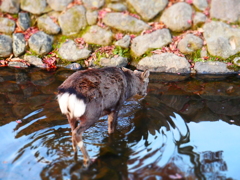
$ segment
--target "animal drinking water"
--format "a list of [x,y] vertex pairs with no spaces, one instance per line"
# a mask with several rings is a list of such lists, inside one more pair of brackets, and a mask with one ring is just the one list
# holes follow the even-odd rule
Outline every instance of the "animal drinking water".
[[109,68],[95,69],[91,69],[75,72],[64,81],[58,88],[58,102],[62,113],[66,115],[72,131],[72,143],[74,151],[77,152],[77,146],[81,149],[84,159],[86,165],[89,161],[89,156],[84,146],[82,138],[82,133],[100,119],[101,116],[108,115],[108,132],[109,134],[113,133],[116,126],[116,124],[118,113],[125,100],[137,94],[144,96],[146,95],[149,78],[149,70],[142,72],[136,70],[134,71],[125,68],[107,67]]

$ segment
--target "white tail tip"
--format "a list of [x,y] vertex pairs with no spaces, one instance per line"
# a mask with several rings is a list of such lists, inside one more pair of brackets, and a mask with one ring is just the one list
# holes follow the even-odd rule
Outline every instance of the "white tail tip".
[[82,99],[78,99],[76,95],[75,94],[63,93],[64,94],[60,94],[56,97],[58,97],[58,102],[62,113],[65,114],[69,114],[71,118],[78,118],[82,116],[85,112],[86,108],[86,105]]

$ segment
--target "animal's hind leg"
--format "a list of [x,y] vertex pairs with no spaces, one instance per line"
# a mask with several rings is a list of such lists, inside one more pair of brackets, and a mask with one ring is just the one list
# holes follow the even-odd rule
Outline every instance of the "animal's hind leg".
[[74,132],[73,134],[74,130],[75,129],[76,129],[78,123],[76,119],[77,118],[69,118],[71,117],[67,114],[68,121],[70,125],[72,134],[72,146],[75,153],[77,153],[77,143],[74,137]]
[[74,139],[73,141],[77,143],[77,145],[80,149],[83,155],[84,161],[84,165],[88,166],[90,162],[90,159],[87,151],[84,145],[82,137],[83,132],[86,130],[95,123],[98,119],[90,120],[89,118],[86,123],[86,121],[81,121],[81,123],[77,126],[73,132],[73,139]]

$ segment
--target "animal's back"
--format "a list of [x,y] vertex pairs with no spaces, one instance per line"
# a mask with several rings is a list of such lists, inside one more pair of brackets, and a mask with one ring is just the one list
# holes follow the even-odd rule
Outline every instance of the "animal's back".
[[[126,80],[124,74],[121,69],[117,68],[109,67],[111,68],[93,69],[85,70],[76,72],[66,79],[62,85],[60,85],[58,89],[59,91],[58,99],[62,113],[67,114],[70,110],[73,117],[77,116],[79,117],[84,114],[87,104],[98,103],[99,107],[102,111],[110,109],[114,107],[118,103],[118,99],[123,98],[124,94],[123,94],[126,87]],[[81,112],[80,107],[82,110]]]

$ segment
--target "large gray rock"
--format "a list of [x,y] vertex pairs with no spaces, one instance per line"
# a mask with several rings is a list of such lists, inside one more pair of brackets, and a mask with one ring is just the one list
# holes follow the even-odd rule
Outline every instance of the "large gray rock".
[[112,32],[109,30],[104,29],[96,25],[92,26],[91,26],[82,37],[87,43],[92,44],[105,45],[109,45],[112,41]]
[[239,12],[240,6],[240,1],[238,0],[212,0],[211,3],[210,16],[211,18],[215,18],[220,19],[224,21],[235,22],[239,22],[240,20],[240,10]]
[[198,9],[202,11],[206,9],[208,7],[208,3],[207,0],[193,0],[193,5]]
[[14,14],[19,12],[20,2],[19,0],[5,0],[1,1],[1,11],[9,13]]
[[32,50],[36,53],[40,55],[44,55],[50,52],[52,48],[53,38],[53,37],[48,35],[41,31],[36,32],[38,33],[33,34],[30,38],[28,42],[31,50]]
[[114,12],[116,13],[107,13],[103,19],[103,22],[107,25],[111,27],[121,31],[135,33],[139,33],[144,30],[149,28],[149,25],[143,21],[136,18],[132,16],[121,13]]
[[196,36],[192,34],[187,34],[184,38],[180,40],[178,44],[178,48],[182,53],[186,54],[190,54],[197,50],[202,48],[203,44],[203,40],[197,36]]
[[106,0],[83,0],[83,2],[84,6],[88,9],[98,9],[102,7],[104,5],[105,1]]
[[151,56],[141,59],[137,65],[137,68],[141,70],[149,69],[150,71],[154,72],[158,72],[177,73],[190,73],[190,65],[186,58],[177,56],[177,55],[170,53],[164,53],[160,54],[155,54]]
[[23,31],[24,29],[24,31],[28,29],[31,25],[31,21],[30,17],[28,13],[20,12],[18,18],[18,24]]
[[59,54],[62,59],[70,61],[77,61],[79,60],[88,58],[90,55],[91,51],[88,51],[90,50],[83,48],[85,49],[79,49],[73,40],[69,40],[67,41],[61,45],[61,46],[58,51]]
[[221,74],[232,73],[235,71],[227,69],[227,64],[222,62],[214,61],[208,61],[204,62],[196,62],[194,68],[197,72],[199,74]]
[[163,23],[167,25],[167,27],[173,31],[177,32],[181,32],[190,28],[191,27],[192,11],[192,7],[188,4],[184,2],[179,2],[164,10],[164,11],[160,19]]
[[214,56],[218,56],[223,58],[227,58],[239,52],[240,52],[240,29],[236,28],[233,28],[226,24],[222,22],[219,22],[213,21],[209,23],[206,23],[203,27],[204,33],[204,37],[207,43],[208,52],[212,55]]
[[12,35],[13,39],[13,52],[15,57],[17,57],[21,55],[25,52],[26,48],[26,41],[23,34],[21,33],[16,33]]
[[23,0],[19,1],[21,2],[21,9],[25,11],[29,12],[33,14],[39,14],[43,13],[45,9],[47,4],[46,1],[47,0]]
[[20,62],[16,62],[12,61],[13,62],[9,62],[8,65],[9,67],[22,68],[28,68],[28,66],[24,63]]
[[137,12],[143,19],[147,21],[153,18],[163,10],[166,6],[168,2],[168,0],[135,0],[127,0],[128,4],[129,2]]
[[12,20],[7,18],[0,17],[0,32],[7,34],[12,34],[15,29],[15,21]]
[[57,34],[59,33],[61,29],[60,26],[57,25],[49,16],[45,15],[42,16],[37,19],[37,22],[38,28],[48,34]]
[[66,11],[65,13],[60,15],[58,19],[59,24],[62,30],[62,34],[67,35],[75,34],[77,33],[87,25],[86,15],[86,11],[84,7],[80,5],[76,6],[74,6]]
[[43,63],[41,58],[31,55],[24,55],[24,60],[28,62],[32,65],[40,68],[46,68],[46,65]]
[[142,55],[147,51],[156,48],[160,48],[170,43],[171,43],[171,35],[168,29],[160,29],[151,33],[138,36],[132,40],[131,49],[133,55],[138,57]]
[[125,67],[128,63],[128,61],[126,57],[124,57],[118,56],[120,57],[106,58],[101,58],[100,60],[100,64],[101,66],[114,67]]
[[47,2],[52,9],[56,11],[61,11],[65,9],[73,0],[47,0]]
[[11,55],[12,51],[12,38],[6,35],[0,35],[0,57],[9,57]]

